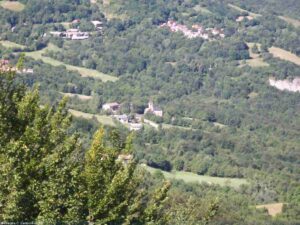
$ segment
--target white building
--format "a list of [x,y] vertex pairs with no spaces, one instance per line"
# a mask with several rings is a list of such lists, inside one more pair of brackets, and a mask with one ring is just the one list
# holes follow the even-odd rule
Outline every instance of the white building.
[[154,106],[153,102],[151,101],[149,101],[148,106],[149,107],[145,109],[144,114],[151,113],[159,117],[162,117],[163,115],[163,111],[158,107]]
[[140,123],[130,123],[129,126],[130,131],[137,131],[142,129],[143,125]]
[[106,111],[110,111],[115,112],[120,109],[120,104],[116,102],[111,102],[113,103],[107,103],[102,106],[102,109]]
[[102,25],[104,24],[100,21],[91,21],[91,22],[95,27],[96,29],[101,30],[102,30]]

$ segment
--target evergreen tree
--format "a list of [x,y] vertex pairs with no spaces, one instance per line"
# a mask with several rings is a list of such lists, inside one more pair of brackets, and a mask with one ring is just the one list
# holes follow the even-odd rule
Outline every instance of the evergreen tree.
[[85,175],[87,188],[88,209],[89,213],[88,220],[91,222],[97,222],[101,224],[157,224],[162,218],[158,216],[164,202],[169,185],[164,186],[156,192],[152,198],[151,197],[147,204],[142,204],[145,199],[145,193],[138,190],[141,181],[135,172],[136,168],[136,164],[131,158],[131,136],[128,136],[126,142],[122,144],[118,133],[113,131],[108,135],[108,139],[105,139],[105,133],[103,129],[99,129],[96,133],[90,149],[86,155]]
[[165,185],[150,197],[146,190],[141,189],[141,175],[136,172],[137,165],[132,158],[132,135],[128,136],[124,143],[121,139],[119,133],[114,130],[108,133],[101,129],[97,132],[90,148],[86,153],[86,159],[81,159],[79,139],[77,135],[69,135],[68,130],[71,120],[66,109],[66,99],[62,100],[57,108],[39,105],[39,95],[36,87],[31,91],[27,91],[24,85],[15,83],[15,72],[0,72],[0,221],[15,222],[33,221],[50,224],[65,223],[95,222],[99,224],[164,224],[166,218],[161,216],[162,203],[166,200],[166,195],[170,184]]

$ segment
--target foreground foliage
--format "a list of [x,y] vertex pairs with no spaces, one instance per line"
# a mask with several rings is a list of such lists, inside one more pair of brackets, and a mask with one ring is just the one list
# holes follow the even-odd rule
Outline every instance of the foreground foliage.
[[96,132],[93,142],[85,157],[82,157],[79,139],[77,135],[69,135],[68,130],[71,120],[65,108],[66,98],[56,108],[48,106],[40,106],[37,88],[27,92],[25,86],[16,84],[14,72],[1,73],[0,82],[0,192],[0,221],[16,222],[27,221],[48,222],[52,224],[60,222],[67,223],[71,221],[78,223],[93,222],[109,224],[145,224],[150,223],[155,224],[164,223],[166,218],[160,215],[160,211],[170,185],[167,183],[150,197],[147,191],[139,188],[141,181],[136,173],[136,165],[133,160],[125,161],[117,159],[122,154],[131,154],[131,137],[124,143],[116,131],[106,132],[102,129]]

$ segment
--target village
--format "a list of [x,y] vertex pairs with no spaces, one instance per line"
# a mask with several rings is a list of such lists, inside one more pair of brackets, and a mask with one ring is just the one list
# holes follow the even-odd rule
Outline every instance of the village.
[[143,128],[143,124],[147,124],[157,129],[158,129],[158,124],[144,118],[144,115],[148,114],[152,114],[158,117],[162,117],[163,115],[163,110],[158,107],[154,105],[153,101],[149,101],[148,106],[149,107],[144,110],[144,114],[134,114],[133,118],[125,114],[119,114],[119,112],[121,108],[121,104],[117,103],[118,102],[107,103],[103,104],[102,109],[104,111],[111,114],[111,116],[122,124],[129,128],[129,130],[133,131],[137,131],[142,129]]
[[[90,33],[88,32],[83,32],[78,28],[72,28],[65,31],[51,31],[50,33],[53,37],[57,37],[65,39],[74,40],[84,40],[89,38],[90,37]],[[101,31],[102,33],[103,27],[103,23],[100,21],[98,21],[94,20],[96,21],[91,21],[97,31]],[[75,26],[80,23],[80,20],[77,19],[72,21],[72,25]],[[46,37],[46,34],[45,35]]]
[[176,21],[170,20],[166,23],[164,23],[159,26],[162,27],[167,27],[173,32],[182,32],[187,38],[191,39],[200,37],[206,40],[212,40],[217,37],[224,38],[225,38],[224,29],[212,28],[205,28],[201,25],[195,24],[196,25],[192,25],[192,29],[189,29],[186,25],[178,24]]

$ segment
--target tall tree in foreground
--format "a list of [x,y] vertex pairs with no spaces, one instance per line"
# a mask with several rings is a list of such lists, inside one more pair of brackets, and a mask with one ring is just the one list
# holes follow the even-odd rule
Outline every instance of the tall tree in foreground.
[[79,210],[73,214],[74,208],[78,209],[81,201],[74,201],[80,187],[76,174],[79,174],[79,164],[71,158],[79,149],[77,136],[67,136],[67,129],[70,123],[70,119],[65,108],[66,100],[62,101],[57,109],[51,108],[49,106],[39,107],[39,96],[36,88],[32,91],[26,91],[26,87],[15,83],[15,73],[10,71],[5,73],[1,72],[0,83],[0,156],[1,163],[0,170],[0,219],[3,221],[35,221],[37,218],[50,221],[57,220],[64,220],[68,218],[76,219],[80,218]]
[[64,223],[94,222],[98,224],[162,224],[166,222],[160,214],[162,204],[165,200],[169,185],[167,184],[155,192],[153,197],[140,187],[141,180],[136,172],[136,164],[132,158],[131,151],[131,138],[130,135],[124,143],[120,140],[119,134],[115,131],[108,133],[101,129],[96,133],[90,149],[86,153],[86,160],[79,156],[80,148],[78,136],[67,134],[71,119],[67,112],[65,98],[56,108],[39,105],[39,97],[37,89],[28,92],[25,86],[15,83],[15,72],[0,72],[0,221],[15,222],[35,221],[49,224]]
[[132,159],[131,150],[131,136],[128,137],[125,143],[120,142],[120,136],[113,130],[106,139],[104,129],[100,129],[96,133],[90,149],[86,155],[85,175],[88,195],[88,209],[89,213],[88,220],[91,222],[97,222],[101,224],[145,224],[153,222],[158,225],[160,221],[165,221],[162,217],[158,217],[157,211],[161,209],[162,203],[166,198],[166,194],[169,186],[167,183],[162,189],[158,190],[147,204],[142,204],[143,197],[143,193],[139,191],[139,185],[141,181],[135,172],[136,164]]

